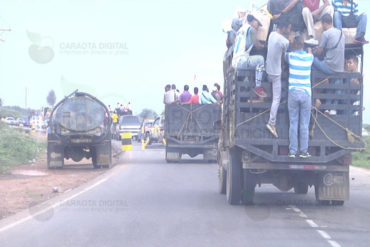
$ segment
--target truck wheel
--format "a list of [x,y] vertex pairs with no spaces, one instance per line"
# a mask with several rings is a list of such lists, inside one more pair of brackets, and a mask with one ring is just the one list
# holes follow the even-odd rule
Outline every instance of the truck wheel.
[[94,170],[95,169],[97,169],[101,168],[97,163],[97,154],[95,149],[94,147],[91,151],[92,162]]
[[308,184],[304,183],[298,183],[294,185],[294,192],[297,194],[307,194],[308,190]]
[[172,163],[179,162],[179,161],[181,158],[181,153],[177,152],[168,152],[166,147],[165,159],[166,157],[166,162],[168,163]]
[[218,170],[219,186],[218,187],[219,193],[224,194],[226,194],[226,171],[222,165],[222,157],[220,152],[218,150],[217,155],[218,166]]
[[228,203],[232,205],[236,205],[240,204],[242,187],[242,170],[241,155],[240,151],[234,148],[233,149],[229,149],[229,156],[228,154],[229,159],[229,163],[227,169],[226,195]]
[[242,171],[244,174],[243,188],[242,199],[243,204],[248,205],[254,204],[253,203],[255,192],[256,182],[253,174],[252,174],[247,170]]

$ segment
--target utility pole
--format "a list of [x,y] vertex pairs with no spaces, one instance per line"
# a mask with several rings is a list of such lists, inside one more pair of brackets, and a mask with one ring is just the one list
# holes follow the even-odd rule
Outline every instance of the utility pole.
[[25,91],[25,109],[27,109],[27,101],[28,93],[28,89],[26,86]]

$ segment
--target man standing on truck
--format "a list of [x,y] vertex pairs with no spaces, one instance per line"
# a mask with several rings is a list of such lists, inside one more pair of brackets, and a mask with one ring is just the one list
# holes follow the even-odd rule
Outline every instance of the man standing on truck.
[[234,45],[234,51],[232,63],[232,67],[237,70],[248,69],[255,69],[255,82],[256,86],[253,90],[258,96],[263,98],[267,96],[261,84],[263,75],[264,67],[264,60],[263,56],[259,55],[255,55],[251,56],[250,53],[254,45],[258,46],[258,43],[255,44],[252,38],[252,32],[255,33],[262,24],[255,16],[249,14],[247,17],[248,24],[244,25],[239,31]]
[[266,72],[268,76],[268,80],[272,82],[272,91],[273,95],[272,99],[272,103],[270,111],[270,117],[268,122],[266,125],[267,129],[272,133],[272,135],[278,138],[278,134],[275,127],[276,123],[276,119],[277,113],[279,107],[281,96],[281,84],[282,62],[282,58],[289,46],[289,42],[287,38],[284,37],[284,35],[288,35],[290,32],[291,25],[286,17],[282,16],[277,24],[278,28],[276,32],[272,32],[269,37],[268,42],[268,47],[266,63]]
[[299,127],[299,141],[300,153],[299,157],[304,158],[308,158],[311,156],[308,152],[309,131],[309,127],[311,108],[311,68],[313,61],[313,56],[311,53],[311,48],[308,48],[308,53],[303,50],[304,44],[302,36],[295,37],[294,46],[295,51],[286,54],[286,59],[289,65],[289,80],[288,107],[290,124],[289,127],[289,157],[294,158],[296,157],[298,150],[298,125]]

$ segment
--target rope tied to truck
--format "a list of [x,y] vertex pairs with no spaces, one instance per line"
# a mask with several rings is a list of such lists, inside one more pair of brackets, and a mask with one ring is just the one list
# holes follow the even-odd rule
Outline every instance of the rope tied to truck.
[[[261,116],[265,114],[266,113],[270,112],[270,109],[266,109],[266,110],[242,122],[238,124],[237,123],[236,129],[237,129],[241,126]],[[325,79],[315,84],[312,88],[313,90],[316,87],[320,86],[321,84],[326,83],[329,81],[328,78],[325,78]],[[279,104],[286,104],[287,102],[288,101],[284,101]]]
[[[345,150],[360,151],[364,151],[366,148],[366,142],[359,136],[354,133],[349,129],[339,123],[324,113],[321,112],[316,106],[312,106],[312,108],[315,112],[315,116],[311,111],[311,115],[314,120],[314,124],[310,132],[310,136],[312,132],[312,137],[313,135],[315,125],[317,125],[326,138],[332,143],[340,148]],[[317,116],[319,112],[321,115],[329,120],[340,128],[346,131],[347,138],[350,143],[354,143],[356,140],[362,143],[364,147],[360,148],[352,147],[347,147],[340,144],[333,140],[326,132],[321,126],[317,119]]]
[[[349,129],[328,116],[320,111],[316,106],[312,106],[312,110],[314,110],[315,114],[315,116],[311,111],[311,115],[314,120],[314,122],[310,131],[311,138],[314,134],[314,130],[316,125],[317,125],[327,139],[332,143],[340,148],[345,150],[360,151],[364,151],[366,148],[366,142],[359,136],[354,133]],[[336,125],[340,128],[346,131],[347,138],[350,143],[354,143],[356,140],[362,143],[364,147],[360,148],[354,147],[347,147],[340,144],[334,141],[326,132],[321,126],[317,118],[318,114],[319,113],[326,118]],[[259,113],[236,125],[236,130],[241,126],[269,112],[270,112],[270,108],[265,110]],[[329,78],[326,78],[312,86],[312,90],[313,89],[325,83],[329,83]],[[287,102],[286,100],[280,103],[281,104],[286,104]]]
[[177,138],[180,138],[181,135],[186,128],[188,128],[189,124],[190,121],[191,123],[194,119],[195,124],[196,123],[200,130],[202,129],[199,123],[196,118],[193,118],[193,113],[200,110],[206,106],[204,105],[195,109],[193,109],[193,104],[190,104],[190,110],[189,110],[182,106],[178,104],[176,105],[181,108],[187,112],[188,112],[188,114],[185,121],[184,122],[182,126],[177,134]]

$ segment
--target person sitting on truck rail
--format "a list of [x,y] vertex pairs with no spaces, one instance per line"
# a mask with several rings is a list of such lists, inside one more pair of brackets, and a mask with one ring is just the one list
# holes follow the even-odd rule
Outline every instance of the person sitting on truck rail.
[[183,92],[179,97],[179,102],[181,103],[185,103],[189,101],[192,95],[189,92],[189,86],[187,85],[184,86],[184,90]]
[[[342,31],[342,27],[349,28],[357,27],[357,30],[355,38],[354,43],[361,44],[368,44],[369,42],[365,40],[366,29],[367,23],[367,17],[366,13],[359,14],[358,5],[357,0],[332,0],[332,4],[335,10],[334,15],[334,26]],[[352,19],[351,14],[353,17]]]
[[280,18],[284,16],[288,19],[287,21],[292,24],[291,30],[295,32],[298,32],[303,33],[305,26],[302,15],[302,8],[303,10],[302,0],[269,0],[267,6],[268,11],[270,12],[273,17],[273,23],[276,24],[278,23]]
[[237,70],[242,70],[255,69],[255,86],[253,90],[255,94],[263,98],[267,96],[261,84],[263,75],[264,67],[264,60],[263,56],[259,55],[249,55],[254,45],[258,46],[258,44],[255,44],[252,38],[252,32],[256,32],[260,26],[262,26],[261,22],[253,15],[249,14],[247,18],[248,23],[244,24],[238,33],[235,41],[233,57],[232,63],[232,67]]
[[311,48],[308,48],[308,53],[303,50],[304,45],[303,36],[296,36],[293,44],[295,51],[286,53],[286,60],[289,65],[289,73],[288,106],[289,118],[290,122],[289,127],[289,157],[293,158],[296,157],[298,150],[298,125],[299,127],[299,141],[300,153],[299,157],[304,158],[310,157],[308,151],[309,131],[309,127],[311,108],[311,68],[313,61],[313,56],[311,53]]
[[199,104],[199,98],[198,91],[198,87],[194,87],[194,94],[193,94],[188,102],[188,104]]
[[270,34],[268,41],[268,46],[266,64],[266,72],[268,76],[268,80],[272,82],[272,101],[269,120],[266,126],[268,130],[272,133],[272,135],[278,138],[278,134],[275,127],[276,125],[276,118],[278,110],[280,104],[281,94],[281,85],[282,63],[282,58],[289,46],[289,41],[283,36],[289,34],[290,32],[291,25],[288,21],[287,17],[281,16],[277,25],[277,31]]
[[[339,72],[341,74],[344,70],[345,40],[344,36],[341,30],[333,27],[333,19],[329,14],[325,14],[322,18],[322,22],[324,31],[322,35],[320,45],[312,50],[315,56],[313,64],[313,69],[317,70],[325,74],[330,75],[334,75]],[[339,79],[330,80],[330,83],[340,84],[343,82]],[[338,104],[338,100],[330,100],[325,103],[330,104]],[[331,115],[336,115],[336,110],[329,110],[325,111]],[[325,51],[325,56],[322,61],[316,56],[321,56]],[[336,94],[341,94],[341,90],[337,90],[333,92]]]
[[246,15],[246,10],[242,9],[237,9],[236,12],[236,18],[233,19],[231,25],[231,31],[230,29],[227,33],[227,37],[226,44],[227,48],[229,48],[234,45],[234,43],[237,33],[242,26]]
[[323,4],[324,5],[320,6],[320,2],[321,0],[303,0],[303,3],[304,7],[302,11],[303,20],[304,20],[307,30],[309,37],[310,38],[304,42],[311,44],[312,45],[317,45],[318,41],[315,36],[314,23],[321,20],[322,16],[326,14],[330,14],[332,17],[334,13],[334,8],[330,4],[329,0],[323,0]]
[[212,104],[217,103],[216,99],[210,94],[208,89],[207,85],[203,85],[202,90],[202,92],[199,97],[199,103],[202,104]]
[[169,84],[165,86],[165,91],[163,101],[164,104],[171,104],[175,102],[175,97],[174,92],[175,91],[171,90],[171,85]]
[[220,85],[218,83],[214,83],[214,85],[217,89],[217,92],[220,98],[221,103],[223,99],[223,95],[220,89]]

